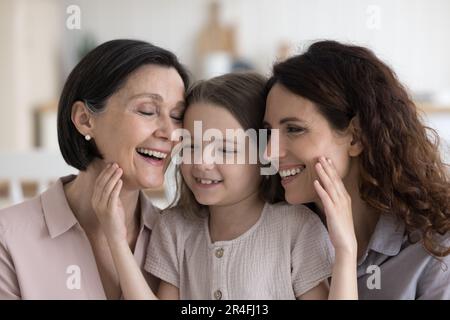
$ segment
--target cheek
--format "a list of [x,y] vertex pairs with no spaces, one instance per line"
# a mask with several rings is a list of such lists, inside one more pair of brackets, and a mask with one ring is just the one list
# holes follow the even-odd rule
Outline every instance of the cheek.
[[192,165],[186,164],[181,164],[180,167],[180,171],[184,180],[189,181],[191,177],[191,171]]
[[228,185],[232,187],[235,190],[241,190],[240,193],[243,189],[249,191],[253,190],[259,186],[259,182],[261,178],[260,174],[259,167],[255,165],[231,165],[222,169],[221,172],[222,176],[228,180]]
[[151,136],[154,131],[154,126],[148,121],[144,121],[134,116],[126,116],[128,117],[123,117],[123,121],[115,125],[110,127],[107,138],[111,144],[116,145],[127,148],[135,148],[139,144],[143,142]]
[[329,158],[331,158],[334,166],[335,167],[338,174],[341,178],[344,178],[348,174],[350,167],[350,158],[347,153],[342,153],[338,156],[335,156],[334,158],[330,156]]
[[327,144],[326,148],[322,155],[331,160],[338,173],[340,177],[344,177],[347,174],[350,161],[350,157],[346,145],[339,141],[334,141],[331,143]]

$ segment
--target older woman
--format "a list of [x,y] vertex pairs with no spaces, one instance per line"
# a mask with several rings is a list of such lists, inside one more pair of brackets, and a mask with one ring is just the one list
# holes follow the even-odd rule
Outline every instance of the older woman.
[[[122,297],[119,281],[105,237],[91,205],[92,192],[96,178],[105,167],[119,166],[123,172],[123,185],[120,195],[125,214],[128,242],[138,263],[142,267],[148,242],[157,211],[140,190],[161,186],[163,182],[165,165],[172,147],[171,132],[180,126],[184,108],[184,94],[189,82],[186,71],[171,52],[142,41],[126,40],[113,40],[100,45],[92,51],[76,66],[67,79],[59,102],[58,119],[58,135],[61,152],[67,163],[80,170],[79,175],[63,177],[45,192],[34,199],[0,211],[0,299],[116,299]],[[146,273],[148,284],[156,290],[156,280]]]

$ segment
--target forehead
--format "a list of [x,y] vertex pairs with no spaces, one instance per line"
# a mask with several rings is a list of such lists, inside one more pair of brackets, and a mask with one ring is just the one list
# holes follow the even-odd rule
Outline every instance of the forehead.
[[313,102],[299,95],[293,93],[280,84],[275,84],[270,91],[267,98],[267,104],[265,117],[266,121],[278,121],[283,118],[292,117],[296,117],[303,120],[310,120],[319,115],[316,107]]
[[127,100],[144,93],[152,93],[160,96],[164,102],[173,103],[184,100],[184,84],[182,79],[175,68],[150,64],[142,66],[132,73],[131,73],[121,89],[119,90],[118,94],[119,98]]
[[226,129],[242,129],[242,127],[236,118],[224,107],[218,106],[214,104],[208,103],[194,103],[189,106],[184,116],[184,125],[186,129],[190,130],[194,128],[194,121],[201,121],[202,126],[203,130],[210,129],[217,129],[222,131],[225,135]]

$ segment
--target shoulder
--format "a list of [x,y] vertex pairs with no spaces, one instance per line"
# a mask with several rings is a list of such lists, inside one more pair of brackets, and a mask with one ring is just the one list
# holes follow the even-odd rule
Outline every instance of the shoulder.
[[272,219],[279,219],[284,221],[290,224],[293,228],[298,230],[302,228],[306,225],[313,224],[321,225],[322,223],[318,215],[306,206],[301,204],[292,205],[285,202],[280,202],[275,204],[267,204],[269,208]]
[[[438,266],[439,271],[446,271],[446,274],[449,280],[450,278],[450,254],[442,257],[436,257],[432,255],[421,245],[421,250],[427,253],[430,259],[427,269],[433,269],[434,266]],[[445,234],[441,235],[435,235],[434,239],[439,246],[441,250],[450,250],[450,232],[446,232]]]
[[[418,255],[416,250],[411,250],[412,259],[416,260],[419,259],[419,263],[411,264],[419,266],[423,265],[422,271],[418,279],[417,288],[417,295],[418,299],[433,299],[446,300],[450,299],[450,255],[439,257],[435,257],[425,249],[421,242],[411,245],[419,249],[422,253]],[[438,241],[442,247],[448,249],[450,246],[450,232],[448,232],[444,235],[436,237],[436,241]],[[426,257],[423,261],[421,257]]]
[[159,228],[169,230],[173,234],[179,235],[188,234],[197,230],[203,225],[205,218],[195,217],[190,218],[186,216],[181,208],[177,207],[173,207],[161,211],[157,221],[157,225]]
[[34,198],[12,206],[6,208],[0,209],[0,232],[2,237],[6,237],[8,235],[18,234],[22,236],[30,234],[30,229],[34,229],[44,223],[44,218],[41,200],[40,196]]

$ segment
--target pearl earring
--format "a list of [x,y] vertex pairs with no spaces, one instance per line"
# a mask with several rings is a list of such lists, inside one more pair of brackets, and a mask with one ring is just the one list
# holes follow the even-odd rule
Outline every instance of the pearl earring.
[[85,135],[85,139],[86,141],[90,141],[91,140],[91,136],[89,135]]

